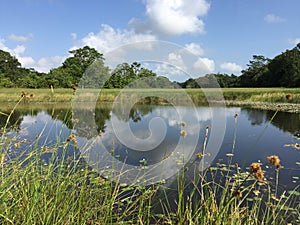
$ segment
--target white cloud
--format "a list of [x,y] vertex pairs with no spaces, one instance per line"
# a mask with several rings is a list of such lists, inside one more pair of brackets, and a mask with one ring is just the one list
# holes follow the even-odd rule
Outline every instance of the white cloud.
[[300,38],[293,38],[295,39],[290,38],[289,40],[288,38],[288,42],[291,44],[295,46],[300,43]]
[[283,18],[275,15],[273,14],[269,14],[264,17],[264,21],[268,23],[279,23],[284,22],[287,20]]
[[185,47],[187,50],[194,54],[199,56],[204,55],[204,51],[202,47],[198,44],[194,43],[189,43],[191,44],[186,44]]
[[12,50],[13,54],[15,55],[19,55],[24,53],[26,49],[24,45],[18,45],[17,47]]
[[221,64],[220,67],[221,69],[227,71],[225,72],[230,72],[234,73],[237,72],[241,72],[242,68],[241,66],[235,63],[229,62],[225,62]]
[[26,47],[23,45],[18,45],[13,49],[8,48],[5,44],[5,40],[0,38],[0,49],[1,49],[8,52],[12,55],[16,57],[23,67],[28,68],[33,68],[38,71],[41,72],[49,72],[50,70],[51,69],[56,67],[60,65],[66,57],[57,56],[49,57],[44,57],[38,60],[36,60],[33,58],[29,56],[24,56],[25,50],[26,52]]
[[212,73],[215,69],[215,64],[214,60],[213,60],[206,58],[200,58],[193,64],[195,65],[193,65],[195,69],[199,71],[198,73],[202,74],[203,76],[203,74]]
[[35,62],[35,61],[32,57],[28,56],[23,56],[24,53],[26,49],[27,48],[23,45],[18,45],[13,49],[7,48],[9,47],[5,46],[5,41],[4,39],[0,39],[0,49],[1,49],[8,52],[12,55],[16,57],[23,67],[30,67],[34,66]]
[[35,61],[32,57],[28,56],[23,56],[24,53],[26,49],[27,48],[23,45],[18,45],[12,50],[10,50],[10,53],[16,57],[20,63],[21,63],[22,67],[28,68],[29,67],[34,67],[35,65]]
[[168,62],[173,66],[180,68],[182,70],[186,70],[186,66],[183,60],[181,55],[179,54],[174,53],[170,53],[168,56]]
[[9,37],[9,39],[13,41],[20,42],[24,43],[27,42],[33,38],[33,36],[34,35],[30,34],[26,36],[11,34]]
[[48,72],[51,70],[49,69],[55,68],[61,65],[62,63],[66,58],[67,57],[57,56],[54,56],[50,57],[44,57],[38,60],[35,66],[34,67],[37,71],[42,72]]
[[[102,27],[100,31],[96,34],[92,32],[90,33],[79,42],[80,47],[87,45],[94,48],[98,51],[102,53],[104,53],[112,50],[123,45],[136,42],[151,41],[157,40],[155,36],[150,34],[138,34],[136,33],[132,30],[127,30],[115,29],[110,26],[106,24],[102,24],[101,27]],[[137,47],[142,48],[149,48],[152,46],[142,45],[137,45]],[[74,46],[70,49],[75,49],[79,47],[75,46]]]
[[32,57],[28,56],[22,57],[24,56],[16,56],[21,64],[23,68],[24,67],[27,68],[31,67],[35,68],[35,64],[36,62]]
[[0,38],[0,49],[4,51],[10,52],[11,51],[5,44],[5,39]]
[[147,21],[143,22],[135,18],[130,21],[129,24],[136,32],[141,33],[149,32],[158,34],[163,35],[180,35],[186,33],[205,33],[204,23],[199,17],[206,15],[211,5],[205,0],[146,0],[146,9]]

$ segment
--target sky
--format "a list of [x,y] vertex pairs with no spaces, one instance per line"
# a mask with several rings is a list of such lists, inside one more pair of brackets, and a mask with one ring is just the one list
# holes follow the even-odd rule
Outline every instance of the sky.
[[[200,70],[205,66],[205,73],[223,73],[240,75],[242,70],[246,68],[253,55],[263,55],[271,59],[287,49],[295,47],[300,40],[300,31],[299,27],[300,17],[299,11],[300,7],[300,0],[202,0],[89,0],[83,1],[73,0],[0,0],[0,49],[9,52],[19,60],[24,68],[33,68],[40,72],[47,72],[52,68],[59,66],[70,55],[67,51],[88,45],[103,53],[105,58],[111,51],[122,50],[123,45],[147,41],[158,42],[163,41],[187,49],[198,59],[190,66]],[[165,61],[182,69],[186,69],[183,58],[178,49],[173,52],[168,52]],[[162,74],[168,76],[173,75]]]

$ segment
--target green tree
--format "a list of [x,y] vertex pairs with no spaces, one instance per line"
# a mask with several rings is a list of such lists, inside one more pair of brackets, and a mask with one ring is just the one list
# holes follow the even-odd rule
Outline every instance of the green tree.
[[87,69],[90,65],[91,65],[96,61],[104,62],[103,61],[104,59],[102,54],[98,52],[95,49],[88,46],[85,46],[85,47],[74,50],[69,51],[69,53],[74,55],[65,60],[61,66],[50,71],[50,76],[55,79],[58,83],[59,88],[60,87],[69,88],[74,84],[79,82],[83,74]]
[[272,60],[271,61],[268,66],[270,72],[269,75],[269,81],[270,85],[274,86],[289,87],[300,87],[300,42],[296,47],[290,50],[287,50],[281,54],[277,56]]
[[13,56],[8,52],[1,50],[0,51],[0,74],[11,81],[13,83],[15,83],[17,79],[18,79],[20,75],[19,72],[19,68],[21,67],[21,63]]
[[267,73],[268,75],[268,64],[270,61],[270,59],[265,57],[261,55],[253,55],[253,60],[250,60],[247,69],[242,71],[242,75],[239,78],[239,85],[243,87],[251,87],[264,86],[268,86]]

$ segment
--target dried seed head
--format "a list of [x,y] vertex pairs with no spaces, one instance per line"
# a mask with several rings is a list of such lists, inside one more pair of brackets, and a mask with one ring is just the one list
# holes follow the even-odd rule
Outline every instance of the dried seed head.
[[273,165],[277,166],[280,165],[280,160],[278,156],[274,155],[270,156],[267,157],[267,158],[270,164]]
[[181,121],[180,124],[182,127],[186,126],[186,122],[185,121]]
[[256,163],[252,163],[250,166],[250,172],[253,173],[258,173],[256,172],[261,171],[261,167],[260,164]]
[[285,94],[287,95],[285,96],[287,100],[291,100],[293,98],[292,94],[288,93],[289,94]]
[[264,174],[265,173],[261,170],[258,170],[255,174],[255,178],[260,181],[263,180]]
[[185,130],[181,130],[180,133],[181,136],[184,137],[188,134],[187,133]]
[[235,190],[237,191],[233,191],[235,192],[233,193],[236,198],[241,198],[242,196],[242,192],[239,190]]

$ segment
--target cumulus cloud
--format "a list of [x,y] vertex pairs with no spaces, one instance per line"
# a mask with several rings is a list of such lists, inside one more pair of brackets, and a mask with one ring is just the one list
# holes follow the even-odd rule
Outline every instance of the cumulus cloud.
[[57,56],[49,57],[44,57],[38,60],[36,60],[30,56],[26,56],[25,54],[26,48],[24,45],[18,45],[14,48],[12,49],[8,48],[5,44],[5,39],[0,39],[0,49],[8,52],[12,55],[16,57],[23,67],[28,68],[33,68],[38,71],[41,72],[49,72],[50,70],[51,69],[56,67],[60,65],[66,57]]
[[235,73],[240,72],[241,72],[242,68],[241,66],[235,63],[229,62],[225,62],[221,64],[220,67],[221,69],[226,71],[227,72]]
[[30,34],[26,36],[19,35],[13,34],[12,33],[9,37],[9,39],[13,41],[20,42],[24,43],[27,42],[33,38],[33,36],[34,35]]
[[171,65],[179,68],[183,70],[186,70],[186,66],[181,55],[179,54],[174,53],[170,53],[168,56],[168,61]]
[[277,16],[273,14],[268,14],[264,17],[264,21],[268,23],[279,23],[284,22],[287,20],[279,16]]
[[180,35],[186,33],[205,33],[204,22],[199,17],[205,16],[210,8],[210,4],[204,0],[146,0],[146,12],[147,20],[144,22],[138,19],[134,18],[129,22],[130,27],[131,27],[138,33],[153,33],[161,35]]
[[1,38],[0,38],[0,49],[4,51],[10,52],[11,51],[5,44],[5,39]]
[[204,51],[202,47],[198,44],[194,43],[189,43],[191,44],[186,44],[185,47],[187,50],[196,55],[200,56],[204,55]]
[[18,45],[13,49],[8,48],[5,44],[5,40],[4,39],[0,39],[0,49],[1,49],[8,52],[12,55],[16,57],[23,67],[31,67],[35,64],[35,60],[32,57],[28,56],[23,56],[24,53],[26,49],[27,48],[23,45]]
[[206,58],[200,58],[194,63],[193,67],[200,72],[199,73],[199,74],[203,74],[212,73],[215,69],[215,64],[214,60]]
[[48,72],[51,70],[49,69],[55,68],[61,65],[62,63],[66,58],[67,57],[61,56],[53,56],[51,57],[44,57],[38,60],[34,68],[38,71],[41,72]]
[[32,57],[28,56],[23,56],[24,53],[26,49],[27,48],[23,45],[19,45],[17,46],[13,49],[9,51],[10,53],[16,57],[23,67],[33,67],[35,65],[35,61]]
[[[102,24],[100,30],[97,34],[92,32],[90,33],[80,41],[79,46],[80,47],[87,45],[94,48],[98,51],[104,53],[102,52],[107,52],[112,50],[123,45],[135,42],[150,41],[156,40],[156,36],[149,34],[138,34],[133,31],[134,30],[119,29],[115,29],[110,26],[106,24]],[[145,46],[141,45],[140,47],[150,48],[152,46]],[[78,48],[78,46],[75,46],[71,48],[74,49]]]

